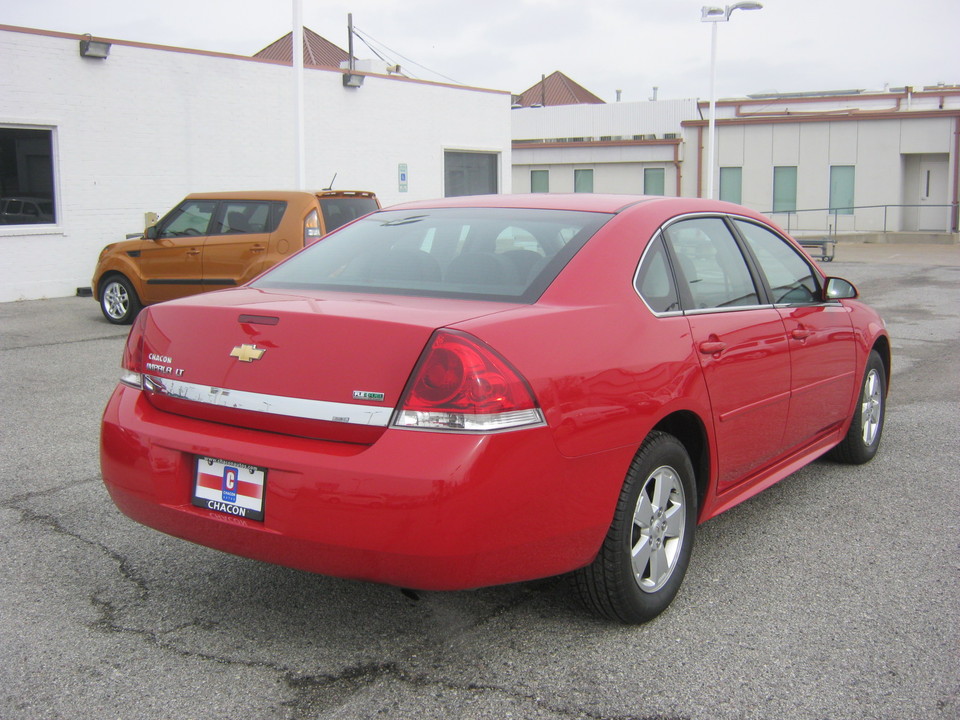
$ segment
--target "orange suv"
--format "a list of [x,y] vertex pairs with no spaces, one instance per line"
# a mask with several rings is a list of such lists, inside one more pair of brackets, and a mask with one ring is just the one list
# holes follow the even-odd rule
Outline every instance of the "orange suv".
[[197,293],[244,284],[286,257],[335,229],[380,207],[379,202],[373,192],[332,190],[319,192],[287,191],[208,193],[191,194],[154,225],[147,227],[142,237],[107,245],[101,252],[92,282],[93,295],[98,301],[106,319],[115,324],[129,324],[143,306]]

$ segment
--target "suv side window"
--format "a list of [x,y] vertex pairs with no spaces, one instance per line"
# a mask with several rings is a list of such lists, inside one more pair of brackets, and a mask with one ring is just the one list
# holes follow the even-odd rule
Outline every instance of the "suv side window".
[[221,202],[221,210],[218,222],[211,234],[233,234],[264,233],[273,232],[280,217],[271,211],[274,203],[263,201],[226,200]]
[[187,200],[170,213],[165,219],[162,227],[158,233],[158,237],[168,238],[206,235],[218,201],[213,200]]
[[760,305],[760,300],[745,259],[735,239],[722,219],[705,217],[682,220],[671,225],[665,231],[666,242],[676,260],[677,272],[685,281],[689,296],[684,303],[692,310]]
[[754,223],[735,219],[735,225],[743,236],[756,259],[771,291],[773,304],[807,304],[820,302],[820,287],[816,274],[806,260],[782,238],[768,229]]
[[642,259],[635,278],[635,288],[649,308],[656,313],[663,313],[680,310],[679,299],[673,276],[662,239],[659,235],[650,244]]

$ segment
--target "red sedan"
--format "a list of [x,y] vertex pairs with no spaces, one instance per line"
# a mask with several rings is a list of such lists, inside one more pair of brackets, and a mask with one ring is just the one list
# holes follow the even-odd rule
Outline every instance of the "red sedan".
[[676,595],[688,564],[696,525],[743,501],[827,452],[843,462],[866,463],[879,449],[890,370],[890,343],[883,322],[847,281],[825,275],[794,241],[760,215],[734,204],[699,200],[583,194],[459,198],[395,206],[350,224],[244,286],[153,306],[140,313],[126,343],[122,377],[104,413],[101,443],[102,476],[116,505],[135,520],[176,536],[236,554],[320,573],[421,589],[464,589],[571,573],[574,587],[590,610],[623,622],[643,622],[663,611]]

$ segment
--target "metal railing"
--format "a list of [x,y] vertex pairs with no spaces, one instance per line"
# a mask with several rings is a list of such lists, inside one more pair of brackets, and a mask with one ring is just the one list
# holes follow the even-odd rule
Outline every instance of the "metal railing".
[[[958,203],[945,204],[893,204],[805,209],[789,211],[779,211],[769,210],[764,213],[775,220],[786,215],[785,229],[789,233],[801,232],[836,234],[840,232],[958,232]],[[941,209],[942,215],[937,223],[924,222],[941,229],[921,228],[920,217],[921,210],[926,211]]]

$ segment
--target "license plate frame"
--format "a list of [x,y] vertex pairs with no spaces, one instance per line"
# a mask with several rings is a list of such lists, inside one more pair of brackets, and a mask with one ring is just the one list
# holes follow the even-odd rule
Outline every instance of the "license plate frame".
[[196,456],[194,467],[193,486],[191,500],[193,505],[233,517],[262,522],[264,518],[264,505],[267,469],[249,464],[203,456]]

